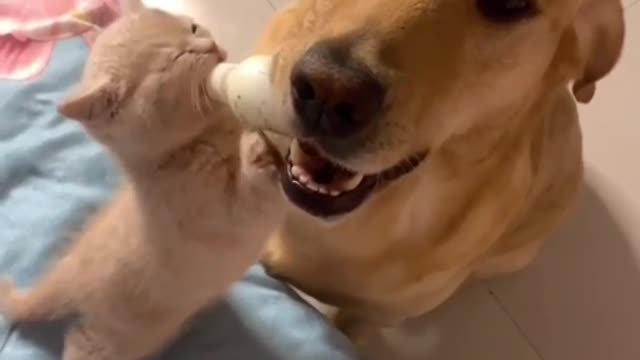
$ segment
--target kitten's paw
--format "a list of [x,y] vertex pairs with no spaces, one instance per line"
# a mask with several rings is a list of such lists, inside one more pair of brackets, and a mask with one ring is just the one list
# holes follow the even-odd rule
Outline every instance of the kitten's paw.
[[279,277],[279,274],[277,270],[277,265],[276,258],[274,252],[270,251],[266,251],[263,255],[260,260],[260,263],[263,267],[268,275],[272,277],[277,278]]
[[280,186],[280,174],[283,168],[284,159],[266,137],[261,133],[244,133],[241,138],[241,188],[238,200],[244,207],[247,214],[254,214],[250,226],[255,229],[265,230],[264,234],[259,236],[266,236],[274,230],[276,226],[284,221],[286,206],[285,198]]
[[284,161],[283,157],[275,146],[270,141],[266,136],[259,132],[246,132],[242,134],[240,141],[240,153],[242,161],[242,172],[252,178],[257,175],[266,175],[275,180],[279,172],[283,165]]
[[270,276],[277,279],[287,281],[285,274],[287,273],[287,265],[285,253],[282,252],[277,246],[273,246],[273,242],[270,242],[264,251],[260,260],[261,265],[264,267],[266,273]]

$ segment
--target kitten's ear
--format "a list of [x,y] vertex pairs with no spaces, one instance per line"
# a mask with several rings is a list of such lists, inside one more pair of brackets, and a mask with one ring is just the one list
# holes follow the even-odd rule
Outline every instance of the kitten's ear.
[[142,0],[121,0],[121,4],[122,8],[124,14],[127,14],[139,11],[146,8]]
[[81,87],[72,95],[63,101],[58,107],[58,112],[65,117],[82,122],[91,122],[94,118],[109,116],[119,105],[124,95],[124,86],[117,82],[110,79],[106,78],[101,80],[93,82],[93,84],[85,87]]

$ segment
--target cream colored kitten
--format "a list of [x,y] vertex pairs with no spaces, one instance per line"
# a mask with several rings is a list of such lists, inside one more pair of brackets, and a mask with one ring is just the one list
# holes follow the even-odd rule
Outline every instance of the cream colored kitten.
[[78,92],[59,107],[61,113],[82,123],[88,132],[111,152],[127,174],[126,185],[112,202],[87,228],[55,266],[33,289],[24,292],[15,289],[10,281],[3,281],[0,291],[0,310],[14,322],[30,322],[79,315],[66,338],[63,360],[136,360],[161,350],[196,312],[217,298],[259,258],[264,242],[283,216],[284,204],[275,181],[279,160],[258,135],[242,135],[242,129],[224,106],[212,100],[207,77],[224,56],[207,33],[185,18],[176,17],[160,11],[144,9],[124,17],[105,30],[97,39]]

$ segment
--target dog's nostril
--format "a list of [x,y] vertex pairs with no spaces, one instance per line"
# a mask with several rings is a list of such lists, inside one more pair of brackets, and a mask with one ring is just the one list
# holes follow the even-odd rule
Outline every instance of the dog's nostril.
[[349,129],[356,128],[360,125],[357,116],[355,107],[351,104],[343,102],[335,105],[333,110],[337,119],[337,124],[344,130]]
[[310,101],[316,99],[316,93],[312,85],[309,80],[303,77],[299,77],[294,80],[294,90],[296,95],[300,100],[305,101]]
[[327,114],[328,120],[325,125],[332,134],[336,136],[343,137],[349,136],[356,132],[364,125],[359,121],[357,111],[354,105],[345,102],[341,102],[331,107],[333,108],[327,110]]
[[355,115],[353,105],[343,102],[335,105],[334,110],[338,118],[343,121],[347,123],[351,123],[355,122]]

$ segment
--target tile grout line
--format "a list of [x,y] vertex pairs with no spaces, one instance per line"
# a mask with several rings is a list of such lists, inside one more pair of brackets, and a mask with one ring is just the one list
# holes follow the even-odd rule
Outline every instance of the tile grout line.
[[485,288],[489,295],[495,302],[499,308],[500,308],[510,321],[539,360],[545,360],[542,354],[537,347],[526,333],[523,327],[519,324],[511,313],[494,291],[486,284],[480,284]]

